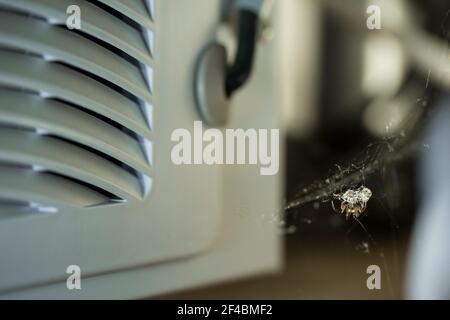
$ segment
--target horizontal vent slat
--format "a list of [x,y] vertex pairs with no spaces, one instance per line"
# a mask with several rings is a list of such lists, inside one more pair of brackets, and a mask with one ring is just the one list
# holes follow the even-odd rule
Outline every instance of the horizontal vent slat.
[[107,5],[128,17],[138,23],[147,28],[152,29],[154,28],[152,18],[148,9],[145,4],[143,0],[95,0],[101,2]]
[[106,154],[123,162],[137,171],[141,171],[147,175],[151,175],[151,168],[138,141],[125,133],[115,128],[80,110],[56,101],[45,99],[29,94],[0,89],[0,123],[9,124],[39,129],[54,135],[83,144]]
[[104,41],[126,53],[142,63],[151,66],[153,63],[148,46],[146,45],[145,40],[140,32],[119,19],[114,17],[96,6],[88,2],[79,0],[4,0],[0,0],[0,4],[2,4],[39,15],[56,24],[65,25],[67,20],[66,8],[71,5],[76,5],[80,7],[82,15],[82,31],[100,40]]
[[85,182],[125,199],[131,197],[138,199],[142,198],[141,188],[139,179],[121,168],[115,164],[97,155],[79,147],[57,139],[21,130],[5,128],[0,128],[0,160],[9,163],[16,163],[24,165],[31,165]]
[[64,28],[59,28],[42,21],[28,17],[10,13],[0,12],[0,44],[16,48],[46,56],[53,60],[60,61],[94,74],[125,89],[139,98],[146,101],[148,103],[152,103],[152,98],[144,78],[140,71],[137,67],[108,50]]
[[84,208],[104,204],[109,201],[108,197],[69,180],[56,176],[45,173],[36,172],[27,169],[5,168],[0,166],[0,198],[13,199],[19,201],[41,203],[57,206],[67,206],[79,208]]
[[151,55],[154,56],[155,36],[153,23],[152,18],[154,18],[154,0],[90,0],[94,3],[101,3],[113,9],[139,25],[140,25],[143,36],[149,49]]
[[112,89],[69,68],[37,58],[32,57],[0,50],[0,83],[9,86],[15,86],[44,93],[52,97],[56,97],[100,114],[148,138],[152,138],[147,122],[146,122],[138,105]]
[[8,219],[15,219],[19,217],[30,217],[38,212],[42,212],[43,211],[48,213],[57,211],[57,209],[53,207],[48,207],[40,206],[40,208],[35,206],[31,207],[31,206],[25,203],[15,204],[2,203],[0,198],[0,221]]

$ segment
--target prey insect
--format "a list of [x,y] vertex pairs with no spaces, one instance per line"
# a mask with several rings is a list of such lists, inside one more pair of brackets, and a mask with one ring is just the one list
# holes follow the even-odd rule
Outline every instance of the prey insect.
[[[368,188],[364,186],[360,186],[357,190],[349,189],[343,193],[339,194],[333,194],[333,198],[341,201],[340,208],[340,213],[345,213],[346,219],[352,216],[357,219],[365,210],[368,202],[372,195],[372,191]],[[333,200],[332,205],[334,210],[337,211],[334,205]]]

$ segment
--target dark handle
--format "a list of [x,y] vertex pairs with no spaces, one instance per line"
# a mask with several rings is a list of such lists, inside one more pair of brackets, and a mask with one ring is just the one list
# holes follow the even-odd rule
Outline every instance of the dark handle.
[[247,81],[251,73],[253,64],[255,48],[256,37],[258,25],[258,16],[254,12],[244,9],[239,11],[238,16],[239,21],[238,36],[238,45],[235,59],[233,65],[227,68],[225,86],[226,95],[229,97]]

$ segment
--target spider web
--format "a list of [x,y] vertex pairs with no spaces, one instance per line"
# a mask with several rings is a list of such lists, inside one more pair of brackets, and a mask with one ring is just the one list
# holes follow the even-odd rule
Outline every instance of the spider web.
[[391,164],[402,160],[414,153],[420,148],[419,142],[405,143],[408,141],[404,133],[397,136],[384,139],[385,140],[370,143],[364,151],[352,161],[350,165],[344,166],[336,163],[334,173],[320,180],[315,181],[309,185],[301,188],[296,194],[285,206],[286,211],[300,207],[311,202],[332,202],[334,194],[342,193],[344,190],[357,187],[364,184],[367,176],[373,173],[380,171],[387,166]]
[[[289,235],[298,232],[298,217],[299,209],[308,204],[313,204],[313,208],[317,209],[323,204],[329,204],[331,213],[335,213],[333,201],[336,201],[335,194],[341,194],[349,189],[356,189],[361,186],[372,187],[365,184],[367,180],[372,175],[379,174],[384,181],[384,176],[396,173],[396,164],[416,154],[425,147],[417,137],[421,130],[422,118],[409,127],[405,127],[399,134],[390,136],[370,143],[355,157],[350,160],[347,165],[335,164],[330,174],[305,186],[300,187],[295,195],[284,207],[284,218],[281,226],[285,234]],[[360,228],[365,236],[355,248],[367,254],[374,254],[380,257],[386,271],[387,280],[392,296],[394,291],[391,279],[391,274],[383,246],[378,243],[361,220],[364,216],[358,218],[353,216],[353,224],[349,220],[346,236],[347,240],[353,230]],[[391,233],[391,242],[393,250],[393,259],[395,274],[399,269],[398,262],[397,233],[399,226],[393,207],[388,201],[401,196],[391,190],[384,191],[383,185],[379,190],[373,190],[371,201],[376,201],[388,219]],[[291,225],[286,223],[287,217],[292,214],[297,222]],[[301,223],[311,225],[314,219],[302,218]],[[417,103],[422,103],[422,99],[418,99]],[[398,179],[392,185],[398,185]],[[411,117],[406,121],[411,123]]]
[[[372,175],[378,174],[382,176],[396,173],[396,164],[411,157],[426,147],[417,136],[420,132],[423,117],[411,127],[405,129],[398,134],[369,143],[357,156],[351,159],[347,165],[335,164],[330,174],[305,186],[301,186],[296,194],[284,207],[284,217],[292,213],[297,216],[298,210],[304,206],[312,203],[315,210],[327,202],[330,206],[330,212],[334,213],[333,208],[333,201],[337,201],[334,195],[341,194],[349,189],[356,189],[361,186],[366,186],[366,180]],[[394,287],[392,279],[397,279],[400,273],[398,239],[397,233],[399,226],[395,212],[390,205],[386,205],[386,200],[393,199],[400,195],[394,192],[377,190],[379,193],[374,193],[371,200],[376,202],[387,215],[390,231],[390,252],[392,259],[388,261],[383,244],[378,242],[372,235],[369,230],[359,218],[353,217],[353,223],[349,220],[348,229],[345,236],[349,241],[349,236],[355,229],[360,228],[365,236],[355,244],[355,249],[366,254],[378,256],[385,272],[389,293],[394,298]],[[297,232],[299,228],[295,225],[287,225],[285,219],[283,223],[284,233],[289,235]],[[310,225],[313,219],[303,218],[301,222]],[[422,105],[422,100],[418,99],[417,103]]]

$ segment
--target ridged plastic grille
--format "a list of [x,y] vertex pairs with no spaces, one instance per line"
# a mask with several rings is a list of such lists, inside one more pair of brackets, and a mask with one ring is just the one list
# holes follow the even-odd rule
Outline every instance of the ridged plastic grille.
[[[150,192],[152,180],[153,93],[154,47],[154,1],[134,0],[0,0],[0,206],[20,205],[38,209],[56,208],[63,206],[82,208],[120,202],[143,200]],[[66,27],[67,7],[77,4],[81,11],[81,30],[70,30]]]

